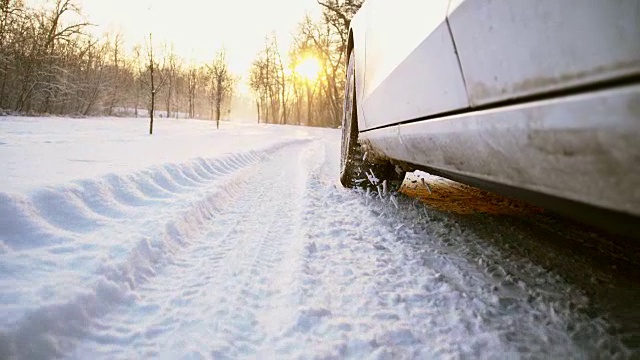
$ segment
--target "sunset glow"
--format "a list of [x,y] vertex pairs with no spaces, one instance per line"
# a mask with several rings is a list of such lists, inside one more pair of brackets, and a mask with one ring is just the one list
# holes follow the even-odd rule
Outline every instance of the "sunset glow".
[[311,82],[316,81],[319,77],[322,67],[318,59],[310,56],[302,60],[302,62],[296,66],[295,71],[298,74],[304,79]]
[[[150,120],[149,133],[153,132],[153,114],[160,110],[164,117],[183,117],[214,120],[259,118],[260,122],[326,125],[333,126],[339,122],[340,89],[345,78],[342,63],[346,25],[331,24],[327,16],[334,12],[351,17],[355,5],[346,0],[339,10],[316,0],[182,0],[177,3],[173,0],[10,0],[10,34],[4,34],[0,57],[10,59],[12,68],[23,69],[10,75],[12,87],[4,102],[19,111],[119,115],[121,111],[139,116],[141,110],[148,112]],[[35,68],[22,66],[21,61],[30,57],[31,47],[47,55]],[[19,35],[25,29],[34,34],[30,38]],[[95,89],[85,93],[70,89]],[[44,81],[35,75],[50,74]],[[74,74],[72,81],[68,82],[65,74]],[[25,95],[25,89],[34,89]]]
[[[172,44],[177,54],[187,62],[202,64],[208,63],[220,48],[226,48],[231,70],[239,74],[245,74],[257,53],[263,49],[265,36],[273,32],[278,38],[278,43],[282,53],[286,53],[291,45],[291,33],[306,14],[318,16],[320,10],[315,0],[239,0],[235,1],[213,0],[182,0],[177,3],[172,0],[75,0],[82,10],[88,21],[95,25],[90,29],[97,37],[107,32],[122,34],[129,49],[135,44],[144,43],[148,38],[149,33],[153,33],[154,42],[159,49],[165,44]],[[46,5],[48,0],[27,0],[27,3],[37,7]]]

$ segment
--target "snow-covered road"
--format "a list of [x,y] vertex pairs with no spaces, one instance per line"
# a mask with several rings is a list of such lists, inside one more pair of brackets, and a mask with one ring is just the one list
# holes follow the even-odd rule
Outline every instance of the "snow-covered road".
[[[89,129],[59,133],[59,138],[86,152],[76,141],[96,142],[103,150],[83,159],[101,166],[77,165],[78,152],[68,148],[54,153],[36,145],[44,134],[24,130],[34,123],[6,120],[1,122],[0,153],[11,168],[0,182],[0,348],[0,359],[84,358],[217,358],[578,358],[638,355],[637,330],[601,304],[603,296],[588,286],[609,281],[610,294],[632,296],[635,287],[588,263],[589,257],[571,256],[561,250],[551,256],[540,237],[553,237],[554,225],[548,225],[548,234],[493,217],[469,218],[440,212],[402,195],[371,196],[341,188],[337,182],[340,131],[266,126],[236,126],[219,136],[201,123],[198,132],[157,138],[156,145],[143,145],[147,138],[110,135],[114,144],[104,145]],[[50,179],[30,162],[40,148],[49,168],[64,168]],[[137,150],[147,154],[147,162],[130,159]],[[19,154],[31,145],[30,154],[21,165]],[[191,147],[168,155],[161,149]],[[69,126],[82,120],[57,120]],[[638,313],[637,305],[622,309]],[[105,120],[103,130],[116,126]],[[579,281],[567,275],[581,272]]]

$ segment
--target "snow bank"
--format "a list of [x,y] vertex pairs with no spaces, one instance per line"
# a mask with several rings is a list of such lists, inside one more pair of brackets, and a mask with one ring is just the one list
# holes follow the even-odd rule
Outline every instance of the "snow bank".
[[211,158],[230,153],[246,152],[294,139],[309,138],[308,133],[296,127],[286,127],[271,125],[249,125],[223,122],[219,130],[215,130],[215,123],[209,121],[165,119],[158,119],[155,123],[154,136],[148,136],[148,119],[106,118],[72,119],[59,118],[1,117],[0,122],[0,163],[4,166],[0,179],[0,191],[5,192],[25,191],[52,184],[67,184],[72,181],[82,179],[92,179],[109,173],[127,174],[156,165],[172,164],[182,164],[196,158]]
[[[220,207],[233,195],[243,169],[259,163],[284,146],[308,141],[308,137],[294,128],[276,133],[268,125],[260,129],[228,124],[229,129],[217,132],[207,123],[195,121],[188,124],[160,123],[157,128],[159,135],[152,137],[136,134],[146,126],[138,120],[108,119],[88,120],[7,118],[0,120],[0,152],[6,170],[0,179],[0,286],[0,359],[15,355],[19,358],[45,358],[62,356],[86,333],[93,322],[117,306],[130,303],[140,296],[135,290],[155,275],[158,265],[171,262],[175,253],[188,244],[196,231],[216,215]],[[173,133],[163,137],[162,131]]]

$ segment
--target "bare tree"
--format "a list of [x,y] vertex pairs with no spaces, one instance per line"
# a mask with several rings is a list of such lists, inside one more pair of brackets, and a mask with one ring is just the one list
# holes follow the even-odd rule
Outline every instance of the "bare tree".
[[121,76],[120,69],[122,60],[122,56],[123,36],[121,33],[116,33],[113,42],[111,50],[112,54],[112,68],[111,81],[112,85],[111,88],[110,99],[108,109],[108,115],[113,115],[113,110],[120,98],[120,74]]
[[145,67],[143,64],[143,56],[141,48],[142,46],[138,45],[133,48],[133,57],[131,61],[131,74],[132,80],[131,87],[129,91],[132,96],[134,109],[134,114],[137,119],[138,113],[141,97],[146,86],[144,78],[146,72]]
[[188,71],[187,91],[188,103],[188,114],[189,118],[195,118],[196,100],[196,92],[198,85],[198,70],[196,66],[192,65]]
[[[255,103],[257,112],[258,120],[258,124],[263,118],[266,100],[266,80],[265,82],[266,65],[265,61],[261,57],[253,61],[250,71],[249,78],[249,84],[251,89],[254,94],[255,98]],[[265,116],[266,122],[268,120]]]
[[0,74],[3,76],[0,84],[0,109],[4,108],[7,96],[5,96],[7,88],[11,86],[12,78],[9,73],[12,65],[12,61],[15,57],[14,48],[14,42],[10,41],[11,36],[17,33],[20,21],[24,16],[24,6],[22,2],[17,0],[0,0]]
[[277,45],[277,40],[274,34],[273,40],[274,42],[274,48],[276,55],[275,63],[278,73],[277,81],[277,85],[280,91],[280,98],[281,120],[282,124],[287,124],[287,117],[288,113],[287,108],[288,104],[287,99],[287,81],[283,63],[279,49]]
[[318,4],[323,7],[323,18],[325,23],[334,28],[340,38],[341,46],[339,51],[343,52],[345,51],[348,39],[348,33],[351,20],[355,14],[363,4],[364,0],[317,0]]
[[95,71],[93,71],[87,75],[88,80],[85,84],[88,91],[85,108],[82,114],[85,116],[89,115],[93,108],[99,100],[107,82],[107,72],[105,71],[106,65],[105,67],[106,58],[108,51],[108,42],[99,46],[92,46],[88,52],[89,59],[91,66]]
[[166,59],[167,59],[165,68],[164,73],[166,77],[165,88],[165,100],[166,116],[167,118],[171,117],[171,110],[173,103],[174,98],[173,96],[175,89],[177,78],[177,57],[174,50],[173,46],[170,46],[167,51]]
[[221,116],[221,110],[225,102],[230,100],[236,81],[234,77],[229,70],[226,55],[226,50],[222,49],[216,55],[211,64],[207,66],[210,83],[210,87],[209,89],[212,112],[215,110],[216,127],[219,128],[219,123]]
[[252,64],[249,77],[251,89],[257,98],[256,105],[259,115],[259,120],[262,119],[267,122],[276,123],[285,123],[288,121],[289,109],[289,79],[285,71],[284,62],[279,51],[275,34],[265,37],[265,47],[259,54]]
[[290,69],[289,82],[291,86],[293,98],[293,103],[294,109],[291,111],[295,111],[295,117],[297,125],[301,125],[301,115],[302,107],[304,99],[304,81],[300,75],[295,70],[299,64],[300,60],[300,54],[296,52],[294,47],[289,54],[290,64],[289,62]]
[[157,92],[162,88],[165,82],[166,78],[162,73],[158,65],[155,61],[153,47],[152,35],[150,32],[149,36],[148,53],[148,64],[149,74],[150,96],[151,98],[149,114],[150,114],[150,121],[149,134],[153,135],[154,116],[155,108],[155,100]]

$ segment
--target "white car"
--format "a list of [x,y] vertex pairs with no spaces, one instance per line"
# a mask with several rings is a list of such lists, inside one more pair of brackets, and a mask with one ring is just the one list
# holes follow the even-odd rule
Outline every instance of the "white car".
[[526,199],[561,210],[573,211],[577,204],[623,216],[640,217],[640,0],[367,0],[351,22],[343,126],[341,183],[349,188],[363,182],[402,179],[405,171],[422,169],[434,174]]

